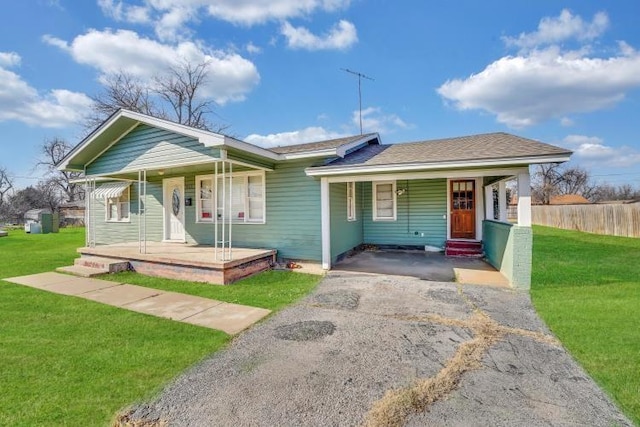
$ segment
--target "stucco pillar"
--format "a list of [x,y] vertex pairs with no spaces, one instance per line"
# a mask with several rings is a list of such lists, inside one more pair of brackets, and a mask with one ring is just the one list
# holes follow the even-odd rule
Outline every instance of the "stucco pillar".
[[328,178],[324,177],[321,180],[320,197],[321,195],[321,229],[322,251],[322,268],[328,271],[331,267],[331,262],[330,219],[330,188]]
[[518,207],[517,205],[518,222],[518,226],[531,227],[531,198],[530,177],[528,169],[517,174],[518,194]]

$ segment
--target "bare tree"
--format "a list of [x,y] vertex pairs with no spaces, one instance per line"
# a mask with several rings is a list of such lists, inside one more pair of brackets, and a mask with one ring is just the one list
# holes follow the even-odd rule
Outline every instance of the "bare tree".
[[94,102],[91,113],[87,119],[87,128],[92,129],[101,124],[105,119],[118,110],[122,108],[158,117],[165,118],[164,112],[157,108],[152,98],[152,93],[148,87],[129,73],[121,71],[113,75],[106,77],[104,84],[104,91],[93,97],[92,98]]
[[45,181],[42,185],[50,189],[57,189],[64,197],[68,202],[84,199],[84,192],[81,184],[72,181],[82,177],[82,173],[75,171],[58,171],[57,166],[70,151],[72,148],[67,142],[59,138],[54,138],[49,140],[45,140],[41,147],[41,157],[35,167],[45,167],[47,171]]
[[200,95],[203,85],[207,84],[209,60],[195,65],[186,61],[182,61],[179,66],[170,68],[167,74],[155,78],[155,91],[171,108],[177,122],[200,129],[211,130],[211,124],[207,118],[213,111],[214,100],[205,100]]
[[533,198],[537,201],[543,204],[549,204],[552,197],[557,195],[576,194],[581,195],[588,199],[592,197],[597,187],[591,180],[588,171],[578,166],[567,167],[567,166],[555,163],[539,164],[536,171],[533,176],[532,191]]
[[9,193],[13,188],[13,181],[5,167],[0,167],[0,209],[1,211],[3,206],[5,199],[9,194]]
[[196,64],[184,60],[177,65],[168,69],[166,73],[157,75],[153,80],[152,85],[147,85],[130,74],[122,71],[106,79],[104,92],[94,97],[94,104],[91,115],[88,119],[88,128],[93,128],[103,122],[110,115],[121,108],[173,121],[197,128],[219,132],[227,128],[227,125],[214,125],[209,118],[216,113],[212,110],[216,103],[211,99],[207,99],[202,92],[208,81],[209,60]]

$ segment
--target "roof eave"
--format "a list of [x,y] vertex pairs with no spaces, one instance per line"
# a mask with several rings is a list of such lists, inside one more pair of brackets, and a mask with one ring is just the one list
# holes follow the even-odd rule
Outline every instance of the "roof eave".
[[364,145],[375,139],[380,140],[378,132],[373,134],[369,134],[351,142],[342,145],[338,147],[326,149],[305,151],[290,153],[280,153],[281,159],[286,160],[292,160],[308,158],[325,157],[340,157],[342,158],[352,150]]
[[569,161],[571,153],[561,154],[521,157],[513,157],[505,159],[490,159],[424,163],[404,163],[380,165],[366,165],[330,166],[310,167],[305,169],[305,173],[309,176],[323,176],[342,175],[354,173],[365,173],[404,172],[422,170],[455,169],[459,169],[483,167],[525,165],[545,163],[559,163]]

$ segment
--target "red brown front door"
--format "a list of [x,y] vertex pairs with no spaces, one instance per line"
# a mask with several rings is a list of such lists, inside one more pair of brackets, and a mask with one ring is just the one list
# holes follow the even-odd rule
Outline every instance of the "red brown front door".
[[475,180],[457,180],[451,182],[451,238],[456,238],[475,239],[476,235],[475,224],[475,209],[476,205],[475,194]]

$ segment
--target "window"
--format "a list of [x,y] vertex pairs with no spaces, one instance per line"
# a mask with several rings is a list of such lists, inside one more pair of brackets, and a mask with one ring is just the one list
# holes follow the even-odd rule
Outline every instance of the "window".
[[106,221],[111,222],[130,222],[130,200],[129,187],[123,191],[121,195],[117,197],[108,197],[105,204],[106,210]]
[[[214,222],[214,209],[219,221],[224,217],[228,221],[230,217],[233,222],[246,223],[265,223],[265,217],[265,181],[263,172],[233,173],[229,184],[229,177],[226,178],[226,185],[223,189],[222,177],[218,177],[216,185],[214,185],[214,179],[212,175],[196,177],[197,196],[196,222]],[[231,212],[229,212],[229,203],[231,203]],[[222,207],[226,207],[224,213]],[[226,198],[226,203],[222,200]]]
[[396,184],[394,180],[390,182],[373,182],[373,221],[396,221]]
[[355,182],[347,182],[347,187],[346,185],[347,191],[347,221],[356,221],[356,201]]

